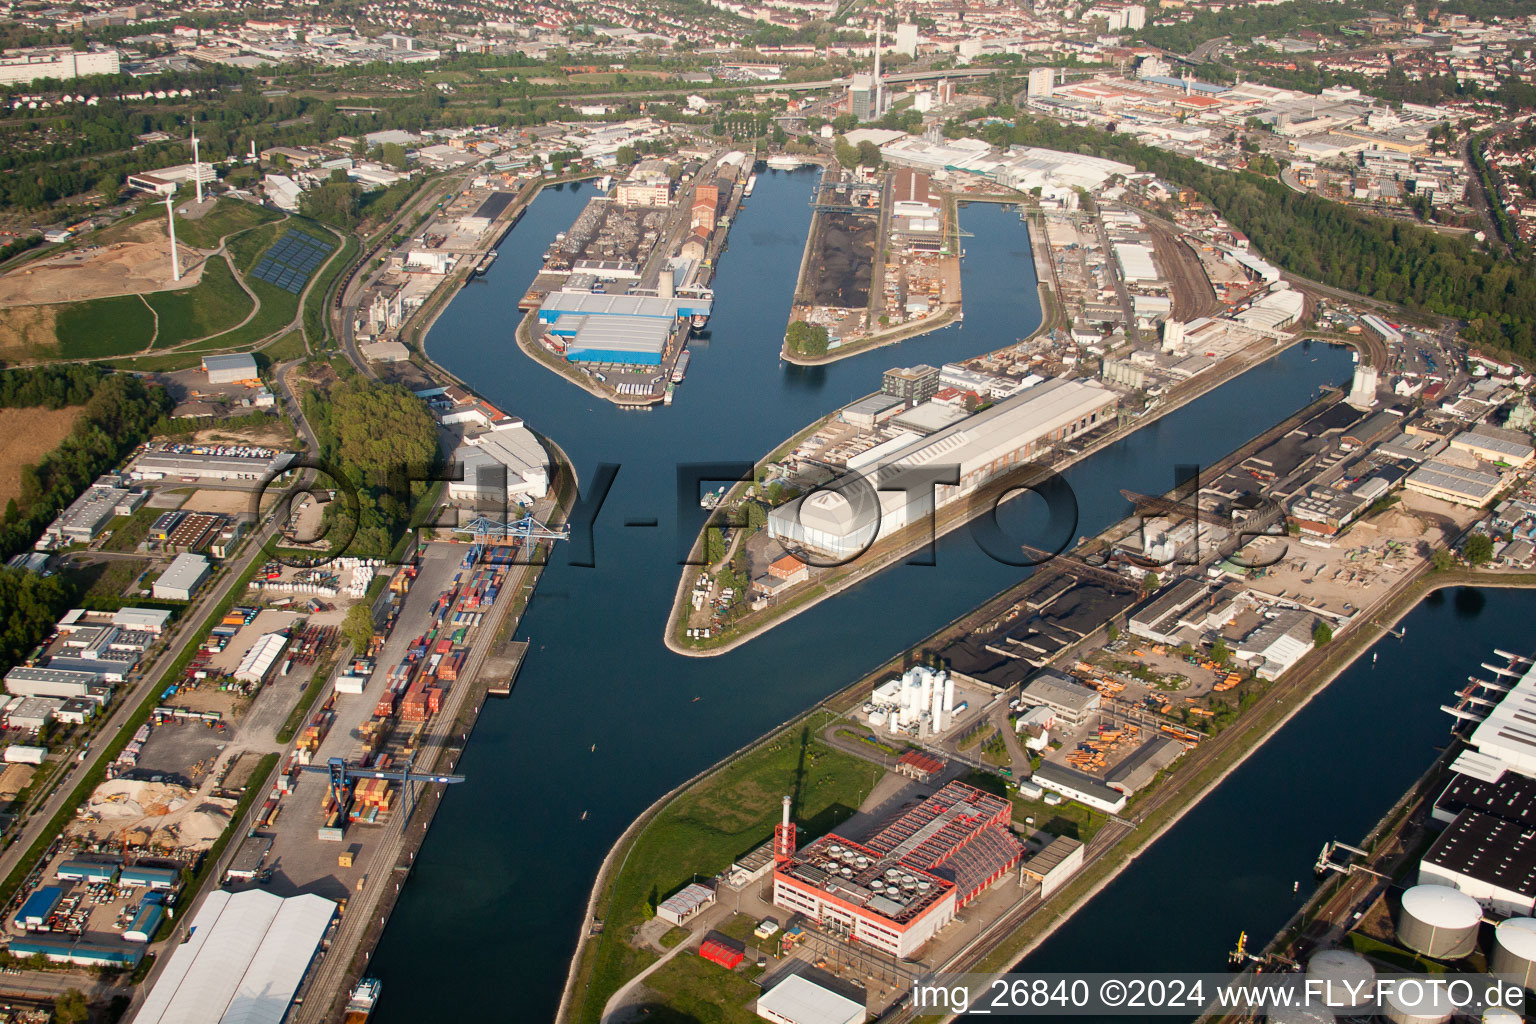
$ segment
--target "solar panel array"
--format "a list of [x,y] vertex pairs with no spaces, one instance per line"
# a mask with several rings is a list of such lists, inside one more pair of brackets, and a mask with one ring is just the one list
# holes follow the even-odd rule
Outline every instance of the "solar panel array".
[[331,243],[299,231],[289,230],[268,249],[252,272],[251,276],[298,295],[312,274],[322,263],[334,247]]

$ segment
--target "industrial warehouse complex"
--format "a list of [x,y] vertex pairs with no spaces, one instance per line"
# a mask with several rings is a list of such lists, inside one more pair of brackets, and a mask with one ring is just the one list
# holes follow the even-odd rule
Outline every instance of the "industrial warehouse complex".
[[[782,850],[774,872],[774,902],[880,950],[903,958],[913,955],[955,918],[956,913],[1022,859],[1024,849],[1009,829],[1011,802],[954,781],[880,832],[859,843],[830,832],[797,852]],[[793,826],[780,826],[779,842],[793,843]]]
[[685,337],[694,317],[708,317],[712,307],[708,298],[692,298],[628,295],[613,295],[575,291],[559,291],[548,296],[540,306],[539,322],[545,326],[551,343],[571,362],[659,366],[669,346],[680,333]]
[[[841,558],[856,556],[874,542],[971,493],[1010,469],[1024,465],[1056,445],[1112,423],[1119,400],[1116,392],[1094,381],[1060,379],[1039,385],[922,437],[910,433],[894,438],[890,449],[876,452],[877,460],[861,473],[775,508],[768,516],[768,533],[777,541]],[[932,483],[942,479],[952,466],[954,483]]]

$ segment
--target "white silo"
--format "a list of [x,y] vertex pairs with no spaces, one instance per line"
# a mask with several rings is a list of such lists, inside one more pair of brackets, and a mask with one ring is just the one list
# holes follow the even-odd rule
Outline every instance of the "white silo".
[[1536,991],[1536,919],[1522,917],[1504,920],[1495,928],[1495,940],[1491,958],[1490,973],[1503,976],[1529,990]]
[[1317,1004],[1309,1004],[1300,1006],[1270,1006],[1266,1008],[1265,1017],[1267,1024],[1334,1024],[1337,1016],[1328,1007]]
[[1443,985],[1428,984],[1415,978],[1402,978],[1395,984],[1387,988],[1384,999],[1384,1016],[1394,1024],[1442,1024],[1451,1019],[1457,1008],[1452,997]]
[[952,712],[954,708],[955,686],[953,678],[946,672],[944,675],[944,697],[943,708],[945,712]]
[[940,680],[935,679],[932,686],[930,709],[933,722],[933,729],[935,733],[942,732],[944,725],[944,706],[943,697],[944,689]]
[[1468,895],[1448,886],[1431,884],[1419,884],[1405,891],[1402,898],[1402,909],[1398,925],[1398,938],[1408,948],[1437,960],[1459,959],[1473,951],[1482,914],[1481,906]]
[[1375,981],[1375,972],[1369,962],[1355,952],[1334,949],[1319,952],[1308,961],[1306,970],[1309,980],[1319,982],[1322,1001],[1329,1007],[1346,1016],[1353,1016],[1371,1002]]
[[920,706],[924,712],[932,708],[933,688],[933,678],[931,673],[921,668],[913,668],[911,672],[917,674],[921,681],[921,695]]

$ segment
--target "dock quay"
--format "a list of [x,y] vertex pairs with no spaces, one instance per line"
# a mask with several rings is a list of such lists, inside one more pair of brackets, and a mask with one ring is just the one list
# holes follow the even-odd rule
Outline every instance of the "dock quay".
[[491,696],[505,697],[510,696],[520,669],[530,646],[528,641],[509,641],[504,647],[502,656],[496,658],[488,659],[485,671],[494,674],[495,678],[487,682],[487,694]]

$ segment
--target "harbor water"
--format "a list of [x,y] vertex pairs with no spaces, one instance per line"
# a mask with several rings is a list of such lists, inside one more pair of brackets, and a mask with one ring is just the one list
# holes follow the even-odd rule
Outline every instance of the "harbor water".
[[[458,768],[469,778],[444,800],[370,969],[384,981],[380,1024],[437,1018],[449,997],[456,1016],[540,1021],[554,1016],[595,873],[616,837],[657,797],[1020,579],[1023,571],[992,561],[962,529],[939,541],[934,566],[896,566],[724,656],[696,660],[668,652],[661,639],[679,576],[679,558],[707,515],[692,501],[677,509],[678,464],[754,460],[818,417],[879,387],[882,369],[923,362],[936,365],[989,351],[1031,334],[1041,317],[1027,231],[1014,211],[990,204],[965,207],[964,323],[824,367],[781,365],[778,354],[809,221],[813,172],[765,172],[733,227],[715,284],[716,303],[707,338],[695,340],[689,374],[669,409],[626,411],[581,390],[523,355],[515,345],[516,307],[552,237],[567,228],[593,191],[583,184],[546,190],[502,243],[494,265],[456,297],[427,336],[428,353],[494,403],[556,441],[571,458],[585,487],[603,462],[619,470],[594,528],[593,568],[573,566],[558,548],[519,630],[532,645],[510,700],[488,704]],[[1092,534],[1131,512],[1119,490],[1158,492],[1171,486],[1176,464],[1208,464],[1351,375],[1348,351],[1318,345],[1294,347],[1066,472],[1079,504],[1078,535]],[[1155,883],[1171,897],[1181,888],[1187,916],[1209,916],[1208,887],[1226,884],[1220,871],[1192,874],[1187,887],[1170,884],[1174,871]],[[1229,856],[1241,878],[1252,842],[1225,825],[1193,842]],[[1255,828],[1279,827],[1273,807],[1236,800]],[[1214,946],[1236,936],[1234,928],[1211,926]],[[1023,499],[1012,524],[1028,524],[1030,499]],[[1277,871],[1291,870],[1288,860],[1259,853]],[[1113,930],[1099,932],[1098,962]],[[1239,907],[1221,903],[1236,927]],[[1353,759],[1327,758],[1340,772]]]

